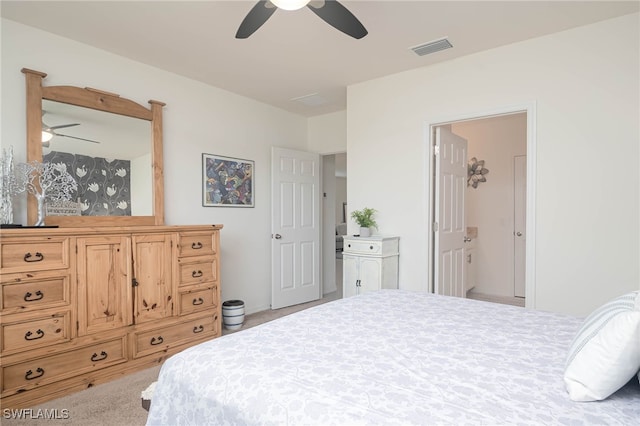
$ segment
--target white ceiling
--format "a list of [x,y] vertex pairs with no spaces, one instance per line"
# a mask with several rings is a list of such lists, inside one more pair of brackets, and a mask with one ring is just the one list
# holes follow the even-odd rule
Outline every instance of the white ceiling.
[[[72,39],[254,99],[305,116],[313,116],[341,110],[346,107],[346,87],[352,84],[478,52],[484,50],[638,11],[640,1],[399,1],[345,0],[341,2],[364,24],[370,33],[361,40],[355,40],[331,27],[306,8],[292,12],[279,10],[252,36],[244,40],[234,39],[236,29],[256,1],[1,1],[2,17]],[[423,57],[416,56],[409,48],[446,36],[455,47]],[[325,102],[321,105],[311,107],[290,99],[315,94]]]

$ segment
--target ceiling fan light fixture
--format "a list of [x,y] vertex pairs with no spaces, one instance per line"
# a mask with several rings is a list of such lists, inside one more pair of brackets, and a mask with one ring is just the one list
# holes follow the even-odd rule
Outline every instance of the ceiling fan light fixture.
[[45,131],[43,129],[42,134],[42,142],[48,142],[53,138],[53,134],[51,132]]
[[304,7],[308,4],[310,0],[270,0],[274,5],[280,9],[287,10],[291,11],[300,9]]

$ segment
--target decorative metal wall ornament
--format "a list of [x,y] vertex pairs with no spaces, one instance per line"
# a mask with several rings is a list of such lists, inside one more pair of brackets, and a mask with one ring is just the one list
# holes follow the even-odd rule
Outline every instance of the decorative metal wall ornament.
[[489,170],[484,167],[485,160],[477,160],[475,156],[468,161],[468,177],[467,186],[472,186],[473,188],[477,188],[480,182],[486,182],[486,178],[485,175],[489,173]]
[[15,193],[28,192],[35,196],[38,203],[38,217],[35,226],[44,226],[45,206],[45,201],[68,201],[71,199],[73,192],[77,190],[77,184],[75,180],[68,172],[65,164],[59,163],[42,163],[38,161],[32,161],[28,163],[20,163],[16,166],[15,175]]

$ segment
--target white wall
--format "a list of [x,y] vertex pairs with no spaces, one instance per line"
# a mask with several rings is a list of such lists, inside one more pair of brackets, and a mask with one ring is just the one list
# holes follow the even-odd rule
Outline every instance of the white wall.
[[[343,207],[343,203],[347,202],[347,178],[343,177],[335,177],[336,191],[336,199],[335,206],[336,208],[335,213],[336,219],[336,223],[343,223]],[[350,219],[347,212],[347,216],[344,221],[344,222],[348,222]]]
[[322,278],[323,286],[323,294],[327,294],[336,291],[336,284],[335,277],[336,273],[335,256],[335,230],[336,222],[334,213],[336,209],[336,200],[335,155],[326,155],[322,157],[322,193],[321,197],[322,201],[322,248],[323,260],[322,258],[323,272]]
[[534,306],[539,309],[585,315],[598,305],[619,294],[640,288],[639,209],[640,180],[638,171],[639,149],[639,53],[640,49],[639,14],[634,14],[506,46],[439,64],[355,85],[348,87],[347,128],[349,210],[370,206],[380,210],[377,217],[381,233],[400,235],[400,288],[420,290],[427,289],[429,175],[428,148],[425,124],[461,116],[535,102],[537,151],[536,182],[536,249]]
[[347,118],[345,110],[336,112],[309,118],[308,121],[308,150],[322,154],[332,154],[344,152],[346,149],[346,122]]
[[[307,119],[228,92],[73,41],[4,19],[1,22],[2,48],[1,146],[14,145],[16,162],[25,161],[26,120],[24,75],[19,70],[24,67],[48,73],[44,83],[48,85],[68,84],[83,87],[88,86],[116,93],[145,105],[150,98],[166,102],[164,110],[165,208],[166,224],[225,224],[221,234],[221,283],[223,299],[244,299],[247,313],[270,308],[270,149],[272,145],[296,149],[307,149]],[[201,153],[209,153],[255,160],[255,208],[202,208],[201,183]],[[19,204],[15,219],[25,221],[24,202]]]
[[467,186],[465,201],[465,216],[467,226],[478,226],[478,237],[475,242],[476,286],[474,292],[492,295],[514,297],[513,239],[514,219],[514,155],[526,155],[526,129],[527,119],[526,114],[511,114],[497,117],[453,123],[451,127],[452,132],[468,140],[468,158],[475,157],[479,160],[485,160],[485,167],[490,171],[486,176],[487,182],[479,183],[477,188]]
[[323,154],[323,196],[322,200],[323,216],[323,225],[322,234],[323,246],[322,250],[323,254],[322,269],[323,293],[327,294],[336,291],[335,238],[335,227],[336,221],[334,213],[338,208],[336,204],[337,182],[335,175],[335,153],[346,151],[346,110],[308,118],[308,150]]
[[[349,211],[367,206],[376,208],[381,233],[401,235],[400,277],[402,288],[423,290],[427,288],[429,170],[426,123],[532,102],[536,102],[537,176],[536,293],[536,308],[584,315],[598,304],[624,291],[640,288],[639,172],[639,43],[638,14],[634,14],[364,83],[348,87],[348,110],[308,120],[236,95],[72,41],[2,19],[0,133],[2,145],[14,145],[17,162],[25,159],[24,67],[49,73],[46,85],[66,84],[88,86],[118,93],[141,103],[153,98],[168,103],[164,111],[166,218],[168,224],[222,223],[222,299],[243,298],[248,312],[268,308],[270,298],[270,219],[269,153],[271,145],[329,153],[348,151]],[[200,163],[203,152],[256,160],[256,208],[201,208]],[[24,211],[16,211],[16,218],[24,221]],[[351,220],[349,233],[357,232]]]

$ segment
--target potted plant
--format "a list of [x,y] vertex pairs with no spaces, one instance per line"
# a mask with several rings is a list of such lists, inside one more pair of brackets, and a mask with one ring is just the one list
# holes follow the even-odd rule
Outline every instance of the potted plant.
[[360,237],[367,237],[371,235],[371,228],[377,228],[377,224],[373,217],[376,212],[376,209],[366,207],[361,210],[356,210],[351,213],[351,217],[360,227]]

